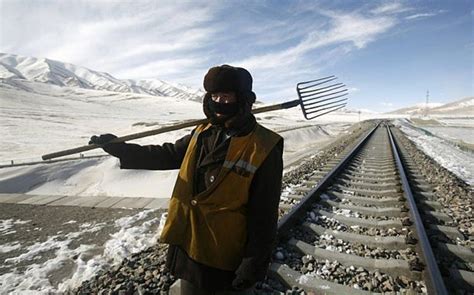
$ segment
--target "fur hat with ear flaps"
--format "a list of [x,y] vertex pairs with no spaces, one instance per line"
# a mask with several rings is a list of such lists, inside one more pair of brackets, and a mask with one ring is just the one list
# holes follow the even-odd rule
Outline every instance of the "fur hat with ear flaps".
[[[236,117],[240,117],[240,120],[252,116],[251,114],[252,104],[256,101],[256,96],[252,89],[253,80],[251,75],[245,68],[235,67],[228,65],[220,65],[222,66],[211,67],[204,78],[203,85],[206,92],[203,103],[204,112],[208,118],[212,119],[215,115],[211,111],[208,106],[210,97],[212,93],[223,92],[235,92],[237,97],[237,101],[239,105],[239,111]],[[238,122],[238,118],[231,118],[225,125],[234,125]]]

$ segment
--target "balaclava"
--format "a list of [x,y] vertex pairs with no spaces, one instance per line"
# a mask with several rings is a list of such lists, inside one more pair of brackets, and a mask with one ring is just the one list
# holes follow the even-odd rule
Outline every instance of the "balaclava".
[[[251,116],[252,105],[255,101],[256,97],[252,89],[252,77],[246,69],[238,67],[234,67],[229,65],[223,65],[210,68],[204,79],[203,85],[206,92],[203,103],[204,112],[213,124],[220,124],[229,127],[235,127],[231,125],[241,124],[244,119],[245,120]],[[219,92],[236,92],[237,102],[234,104],[226,104],[213,102],[211,98],[211,94]],[[216,118],[216,110],[221,113],[230,115],[220,118]]]

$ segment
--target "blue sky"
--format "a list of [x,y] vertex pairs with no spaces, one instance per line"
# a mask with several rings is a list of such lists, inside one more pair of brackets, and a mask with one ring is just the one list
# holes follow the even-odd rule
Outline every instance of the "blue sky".
[[296,98],[295,87],[297,82],[334,74],[350,88],[350,108],[384,111],[424,102],[426,91],[430,90],[430,102],[447,102],[473,95],[474,23],[473,1],[465,0],[437,1],[181,1],[107,1],[0,0],[0,52],[54,59],[109,73],[118,78],[158,78],[166,81],[183,83],[196,88],[201,87],[203,76],[209,67],[226,63],[247,68],[254,77],[254,89],[261,101],[274,102]]

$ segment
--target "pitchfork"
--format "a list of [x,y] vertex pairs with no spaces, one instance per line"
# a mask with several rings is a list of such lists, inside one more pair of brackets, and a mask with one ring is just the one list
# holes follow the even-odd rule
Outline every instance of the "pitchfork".
[[[251,113],[256,114],[266,112],[291,108],[300,105],[304,116],[307,120],[310,120],[343,108],[346,104],[348,92],[343,83],[336,83],[329,85],[326,84],[337,79],[334,75],[318,79],[299,83],[296,88],[298,96],[298,99],[274,105],[253,109]],[[182,123],[128,135],[116,138],[108,143],[122,142],[168,132],[202,124],[208,123],[209,119],[203,119],[199,120],[193,120]],[[42,156],[42,160],[47,160],[90,150],[102,147],[101,145],[91,144],[75,148],[48,154]]]

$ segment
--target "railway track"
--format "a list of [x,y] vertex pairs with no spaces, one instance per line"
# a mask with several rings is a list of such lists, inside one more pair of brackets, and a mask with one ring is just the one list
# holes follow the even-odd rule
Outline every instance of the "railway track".
[[459,232],[449,216],[443,212],[443,206],[435,200],[434,193],[410,159],[404,155],[404,147],[397,140],[387,123],[383,122],[366,134],[346,155],[340,155],[296,189],[297,194],[286,195],[285,200],[292,200],[282,207],[287,212],[278,223],[278,243],[269,272],[270,280],[282,290],[293,289],[298,295],[303,289],[306,293],[325,294],[360,294],[393,292],[403,294],[471,294],[474,290],[473,273],[474,255],[466,236]]

